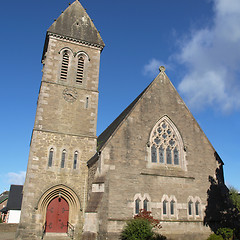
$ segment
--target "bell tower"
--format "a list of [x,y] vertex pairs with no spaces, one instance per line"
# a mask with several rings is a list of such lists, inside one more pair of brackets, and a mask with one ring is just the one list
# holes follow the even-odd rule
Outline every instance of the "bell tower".
[[[17,239],[39,239],[44,232],[61,233],[64,229],[74,229],[74,238],[81,234],[87,197],[87,186],[88,170],[86,162],[96,153],[96,128],[97,118],[100,53],[104,47],[103,40],[82,5],[76,0],[59,17],[47,31],[42,59],[43,67],[43,74],[39,94],[35,122],[31,141],[27,173],[23,191],[23,199],[20,223],[17,234]],[[63,206],[65,214],[56,220],[52,220],[60,213],[54,210],[59,207]]]

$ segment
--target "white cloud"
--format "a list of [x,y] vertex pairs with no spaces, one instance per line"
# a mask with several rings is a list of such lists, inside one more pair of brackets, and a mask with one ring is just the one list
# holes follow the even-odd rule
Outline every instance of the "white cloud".
[[162,62],[154,58],[153,58],[144,66],[143,70],[143,74],[147,76],[154,77],[156,77],[157,76],[159,72],[159,67],[161,66],[165,66],[163,67],[167,68],[166,64],[165,64]]
[[179,91],[183,94],[191,107],[197,109],[209,106],[216,107],[224,112],[228,112],[240,108],[240,51],[240,0],[214,0],[214,21],[212,26],[208,27],[192,32],[190,38],[184,42],[182,44],[180,52],[177,58],[182,64],[186,65],[188,70],[178,86]]
[[19,173],[9,172],[7,175],[9,184],[12,184],[23,185],[25,180],[26,172],[24,171],[20,171]]

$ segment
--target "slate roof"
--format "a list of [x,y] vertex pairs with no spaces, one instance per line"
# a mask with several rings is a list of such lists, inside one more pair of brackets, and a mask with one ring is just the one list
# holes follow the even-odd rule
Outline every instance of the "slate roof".
[[63,36],[68,37],[75,39],[84,41],[88,43],[100,45],[100,46],[104,47],[105,45],[98,31],[94,25],[92,21],[78,0],[77,0],[71,4],[58,18],[50,27],[47,32],[52,33]]
[[4,191],[0,196],[0,203],[1,203],[7,199],[8,199],[9,191]]
[[10,189],[9,196],[8,200],[7,205],[8,210],[21,210],[22,199],[23,193],[22,194],[23,188],[23,186],[21,185],[11,185]]
[[115,131],[122,122],[131,111],[134,107],[138,101],[146,91],[152,83],[152,81],[137,97],[120,115],[100,134],[97,140],[98,144],[98,151],[102,151],[101,150],[103,146]]

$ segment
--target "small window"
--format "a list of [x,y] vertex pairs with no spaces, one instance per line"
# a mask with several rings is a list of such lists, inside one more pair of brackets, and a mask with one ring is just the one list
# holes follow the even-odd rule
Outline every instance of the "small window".
[[198,200],[195,204],[195,212],[198,217],[199,215],[199,204]]
[[145,211],[148,211],[148,203],[149,203],[148,199],[145,199],[143,203],[143,207]]
[[139,214],[140,210],[140,199],[136,199],[135,202],[135,214]]
[[73,169],[76,169],[77,167],[77,162],[78,154],[77,150],[74,154],[74,158]]
[[89,97],[86,97],[86,110],[88,108],[89,102]]
[[164,150],[162,146],[162,144],[159,149],[159,161],[160,163],[164,163]]
[[67,51],[64,51],[62,61],[61,71],[60,78],[62,80],[67,80],[68,69],[69,61],[69,55]]
[[83,55],[79,55],[81,56],[78,58],[77,72],[76,81],[77,83],[82,84],[83,80],[84,68],[84,63],[85,59]]
[[66,150],[63,150],[62,153],[61,164],[61,168],[64,168],[65,164]]
[[191,217],[192,214],[192,209],[193,203],[194,202],[190,201],[188,203],[188,212]]
[[167,201],[165,199],[163,202],[163,215],[166,215],[167,213]]
[[54,151],[52,147],[49,152],[49,156],[48,165],[50,168],[52,166],[53,158],[53,151]]
[[170,211],[171,215],[174,215],[174,203],[176,203],[172,200],[170,203]]

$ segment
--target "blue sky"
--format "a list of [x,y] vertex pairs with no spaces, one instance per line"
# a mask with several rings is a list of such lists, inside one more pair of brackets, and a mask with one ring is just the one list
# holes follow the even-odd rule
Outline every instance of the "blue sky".
[[[94,22],[106,45],[101,55],[99,95],[98,136],[120,113],[154,78],[157,74],[159,65],[165,65],[167,74],[225,164],[224,169],[226,183],[235,187],[240,190],[239,172],[240,162],[238,151],[240,147],[240,67],[240,0],[147,0],[116,1],[104,0],[81,1]],[[61,0],[21,1],[2,1],[0,18],[1,36],[1,56],[0,60],[1,72],[1,83],[0,106],[1,110],[0,127],[1,161],[0,192],[9,188],[9,184],[22,184],[27,166],[30,139],[34,122],[38,92],[42,73],[41,57],[46,31],[53,22],[68,5],[69,1]]]

